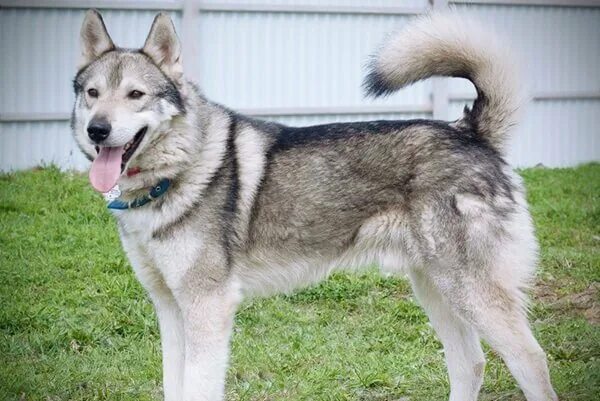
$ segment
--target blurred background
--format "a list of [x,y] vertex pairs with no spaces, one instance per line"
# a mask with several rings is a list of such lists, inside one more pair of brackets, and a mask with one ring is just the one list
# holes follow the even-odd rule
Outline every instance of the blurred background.
[[69,122],[73,99],[72,81],[79,58],[79,31],[85,9],[92,7],[100,9],[113,40],[120,47],[141,47],[157,10],[170,11],[183,44],[184,63],[188,76],[196,80],[209,98],[247,114],[292,125],[305,125],[338,121],[422,118],[456,119],[476,95],[471,85],[460,79],[434,79],[411,86],[386,99],[373,101],[362,98],[361,84],[369,57],[388,33],[400,27],[415,15],[434,9],[453,7],[475,16],[507,40],[522,64],[523,78],[533,99],[514,135],[508,158],[515,166],[571,166],[600,159],[600,0],[373,0],[369,1],[351,0],[182,0],[98,1],[0,0],[0,171],[10,171],[54,163],[64,169],[85,169],[88,165],[71,138]]

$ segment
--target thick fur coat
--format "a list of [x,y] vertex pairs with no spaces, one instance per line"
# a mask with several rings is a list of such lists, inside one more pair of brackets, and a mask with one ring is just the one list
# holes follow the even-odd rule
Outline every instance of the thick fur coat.
[[169,17],[159,13],[142,50],[128,50],[115,47],[98,12],[89,11],[82,26],[83,63],[73,82],[76,96],[72,122],[74,135],[83,152],[93,161],[89,179],[101,192],[118,183],[124,201],[143,195],[160,180],[167,178],[173,183],[166,194],[142,207],[115,211],[122,243],[136,274],[154,302],[160,326],[163,353],[164,395],[167,401],[222,401],[231,333],[236,307],[243,296],[289,291],[325,278],[333,269],[377,263],[386,271],[407,274],[418,298],[443,344],[451,382],[450,401],[476,401],[484,373],[484,358],[479,339],[484,339],[502,356],[529,401],[557,401],[549,379],[545,355],[531,333],[527,320],[524,292],[537,264],[537,246],[521,182],[503,158],[511,127],[516,123],[521,99],[508,51],[474,25],[450,13],[420,17],[389,39],[374,57],[364,88],[373,96],[390,93],[408,84],[435,75],[463,77],[473,81],[479,95],[471,109],[466,109],[462,118],[453,122],[421,120],[360,122],[293,128],[240,115],[208,100],[182,74],[179,42]]

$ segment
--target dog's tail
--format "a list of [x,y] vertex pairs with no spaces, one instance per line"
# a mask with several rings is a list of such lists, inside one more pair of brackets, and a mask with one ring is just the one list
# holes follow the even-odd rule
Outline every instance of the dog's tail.
[[368,95],[377,96],[389,94],[407,85],[432,76],[442,76],[459,77],[469,79],[476,87],[477,97],[471,110],[467,106],[459,123],[465,124],[490,142],[492,146],[499,150],[504,148],[510,130],[517,122],[517,112],[523,100],[516,78],[516,69],[507,49],[499,44],[494,37],[488,34],[473,22],[460,17],[453,12],[420,16],[390,38],[374,57],[363,85]]

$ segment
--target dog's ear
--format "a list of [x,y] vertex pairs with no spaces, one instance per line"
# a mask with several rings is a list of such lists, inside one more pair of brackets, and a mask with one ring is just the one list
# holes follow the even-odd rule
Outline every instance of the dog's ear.
[[86,65],[98,58],[103,54],[116,48],[107,31],[101,15],[97,10],[92,9],[87,11],[83,22],[80,35],[82,51],[82,66]]
[[171,78],[178,82],[181,77],[182,73],[181,50],[180,43],[173,23],[170,17],[164,13],[159,13],[155,18],[142,50],[148,56]]

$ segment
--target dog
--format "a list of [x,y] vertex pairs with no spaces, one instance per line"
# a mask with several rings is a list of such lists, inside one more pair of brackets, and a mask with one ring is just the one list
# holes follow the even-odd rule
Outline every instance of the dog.
[[180,43],[169,15],[157,14],[142,50],[118,49],[110,37],[100,14],[92,9],[86,13],[81,31],[82,61],[74,80],[75,100],[71,126],[77,144],[92,162],[88,178],[98,192],[116,191],[107,205],[115,215],[123,247],[138,278],[148,292],[156,311],[161,335],[164,399],[170,401],[222,401],[235,308],[244,297],[285,292],[323,280],[334,268],[364,266],[376,262],[384,271],[408,275],[415,295],[428,316],[443,345],[449,374],[451,401],[477,400],[486,364],[479,340],[485,340],[503,359],[529,401],[556,401],[544,352],[535,339],[528,324],[526,290],[536,267],[538,249],[522,183],[504,159],[511,128],[516,124],[522,100],[513,65],[506,48],[471,22],[452,14],[432,14],[417,18],[386,41],[372,60],[363,88],[372,96],[386,95],[414,82],[436,75],[468,78],[477,89],[477,98],[460,119],[452,122],[421,120],[338,123],[296,128],[247,117],[206,99],[194,84],[184,79]]

